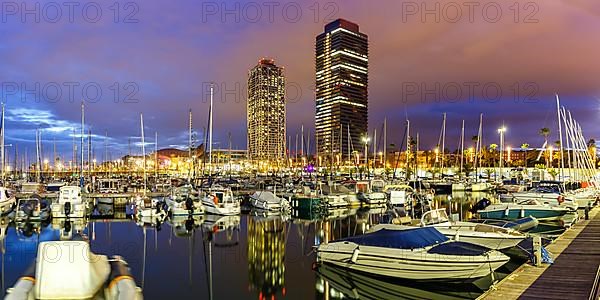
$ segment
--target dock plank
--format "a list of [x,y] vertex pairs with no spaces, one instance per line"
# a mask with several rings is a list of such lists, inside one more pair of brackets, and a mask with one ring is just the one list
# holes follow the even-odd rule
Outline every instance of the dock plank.
[[554,264],[549,266],[536,267],[528,264],[524,264],[489,291],[481,296],[480,299],[499,299],[503,300],[516,299],[588,299],[593,286],[597,270],[600,263],[600,247],[598,247],[600,240],[600,215],[598,207],[590,212],[590,220],[581,221],[566,232],[546,248],[555,258]]

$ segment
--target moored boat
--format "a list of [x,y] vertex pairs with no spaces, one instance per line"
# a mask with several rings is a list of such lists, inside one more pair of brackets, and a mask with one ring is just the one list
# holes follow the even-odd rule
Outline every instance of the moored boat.
[[375,226],[372,232],[362,235],[343,239],[320,245],[317,250],[318,261],[335,265],[352,270],[391,277],[419,280],[467,280],[485,276],[508,262],[509,258],[500,252],[468,243],[451,241],[436,229],[431,227],[405,227],[404,229],[390,230],[380,226]]

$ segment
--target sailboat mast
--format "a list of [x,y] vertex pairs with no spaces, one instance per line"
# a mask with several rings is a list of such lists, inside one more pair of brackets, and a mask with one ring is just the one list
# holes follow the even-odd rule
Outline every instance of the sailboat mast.
[[561,122],[560,103],[559,97],[557,93],[556,95],[556,101],[558,121],[559,140],[560,146],[559,144],[560,158],[560,165],[561,169],[560,174],[561,180],[565,181],[564,180],[564,164],[563,145],[562,126]]
[[158,178],[158,134],[159,133],[155,132],[155,155],[154,159],[155,179]]
[[383,137],[383,168],[385,169],[387,162],[387,117],[384,118]]
[[1,121],[2,125],[0,135],[1,135],[0,148],[1,146],[0,152],[2,161],[1,165],[2,169],[2,180],[4,183],[5,175],[5,117],[5,106],[3,102],[2,104],[2,113],[1,117],[2,119]]
[[81,134],[80,142],[80,146],[81,158],[80,156],[81,161],[80,168],[81,166],[80,175],[80,183],[81,187],[83,187],[84,181],[84,153],[83,149],[84,145],[84,123],[85,119],[84,108],[84,103],[82,100],[81,105],[81,127],[80,136]]
[[464,148],[465,130],[465,120],[462,120],[461,137],[461,146],[460,152],[461,150],[460,161],[460,172],[462,175],[463,170],[464,160]]
[[442,143],[440,151],[441,153],[441,176],[443,180],[444,170],[445,146],[446,126],[446,113],[444,113],[443,116],[442,135]]
[[142,150],[143,162],[143,172],[144,188],[143,192],[145,197],[147,185],[146,166],[146,158],[145,147],[144,128],[143,115],[144,114],[140,113],[141,137]]
[[212,164],[212,147],[213,141],[212,143],[213,133],[213,102],[214,88],[213,84],[211,84],[210,89],[210,98],[209,119],[209,139],[208,143],[209,143],[208,147],[209,151],[209,164],[208,168],[209,172],[209,176],[211,174]]

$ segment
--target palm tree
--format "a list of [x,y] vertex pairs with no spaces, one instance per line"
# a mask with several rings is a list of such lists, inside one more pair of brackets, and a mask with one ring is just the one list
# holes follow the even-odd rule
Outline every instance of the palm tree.
[[544,127],[539,130],[539,135],[543,137],[544,137],[546,144],[547,142],[548,137],[551,133],[551,132],[549,128]]
[[525,152],[523,163],[523,165],[526,169],[527,165],[527,149],[529,149],[530,145],[527,143],[523,143],[520,148],[521,148],[521,150]]
[[495,153],[498,147],[498,145],[496,144],[490,144],[489,147],[490,156],[489,159],[488,166],[493,166],[495,163]]
[[550,145],[548,145],[548,137],[551,133],[550,129],[546,127],[539,129],[539,135],[543,137],[544,137],[545,142],[546,146],[545,154],[546,164],[548,168],[549,162],[548,155],[549,151],[548,149]]

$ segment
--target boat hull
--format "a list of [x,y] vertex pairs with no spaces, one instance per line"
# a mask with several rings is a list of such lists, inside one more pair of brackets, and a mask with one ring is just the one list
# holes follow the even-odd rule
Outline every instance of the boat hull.
[[[340,267],[367,273],[390,277],[417,280],[467,280],[486,276],[506,263],[510,258],[496,251],[489,253],[489,255],[469,256],[431,254],[424,250],[411,250],[363,246],[350,242],[337,242],[329,244],[324,244],[319,247],[317,252],[318,260]],[[358,255],[355,254],[355,249],[359,249]]]

